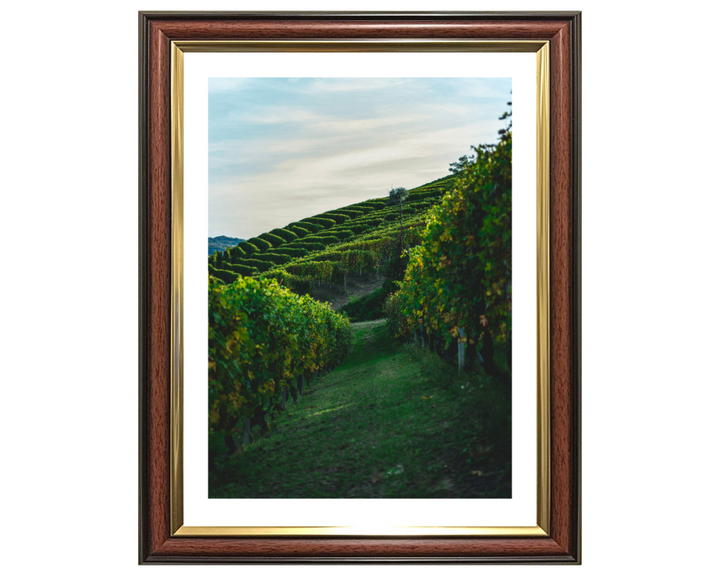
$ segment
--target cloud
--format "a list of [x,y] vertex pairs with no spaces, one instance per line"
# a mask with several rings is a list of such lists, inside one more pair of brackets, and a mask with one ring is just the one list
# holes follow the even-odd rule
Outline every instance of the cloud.
[[248,84],[249,79],[245,78],[239,78],[236,77],[232,78],[209,78],[209,93],[236,92]]
[[448,164],[469,151],[471,145],[495,141],[503,123],[498,120],[510,98],[510,81],[499,79],[369,79],[365,78],[321,79],[272,79],[224,79],[211,82],[210,101],[209,175],[210,191],[210,234],[250,237],[311,215],[370,198],[384,196],[390,186],[414,187],[448,174]]
[[305,93],[353,92],[354,93],[372,91],[388,91],[397,89],[412,82],[412,79],[400,78],[354,78],[340,79],[335,78],[331,79],[317,79],[304,89]]

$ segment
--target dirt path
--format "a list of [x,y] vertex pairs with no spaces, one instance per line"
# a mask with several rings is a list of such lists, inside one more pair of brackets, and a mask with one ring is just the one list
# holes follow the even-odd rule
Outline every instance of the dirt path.
[[386,319],[379,319],[377,320],[367,321],[363,322],[359,322],[352,324],[352,329],[359,330],[365,328],[382,324],[386,322]]

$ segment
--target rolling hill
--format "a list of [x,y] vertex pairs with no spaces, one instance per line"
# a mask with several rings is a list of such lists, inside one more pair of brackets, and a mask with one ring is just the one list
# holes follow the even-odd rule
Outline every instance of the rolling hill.
[[512,360],[511,281],[511,133],[507,131],[496,145],[475,148],[477,155],[463,171],[410,190],[402,205],[389,205],[395,193],[318,214],[269,231],[209,257],[209,482],[211,498],[266,497],[434,497],[509,498],[512,486],[511,437]]
[[[388,206],[385,198],[377,198],[350,205],[290,223],[283,228],[275,229],[212,254],[209,259],[209,274],[229,284],[240,276],[276,279],[280,284],[299,294],[310,294],[320,300],[330,302],[334,309],[345,310],[353,320],[370,320],[379,317],[381,304],[391,287],[384,273],[397,253],[401,227],[400,206]],[[427,211],[452,188],[457,176],[450,175],[411,190],[402,207],[403,248],[411,247],[419,243],[419,233],[424,228]]]
[[238,238],[223,236],[218,236],[213,238],[209,237],[208,240],[208,255],[210,256],[216,252],[225,250],[228,247],[236,245],[240,242],[242,242],[242,239]]

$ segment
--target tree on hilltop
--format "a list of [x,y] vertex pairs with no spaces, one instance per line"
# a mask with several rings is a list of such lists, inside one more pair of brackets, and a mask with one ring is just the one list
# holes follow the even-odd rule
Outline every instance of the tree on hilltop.
[[449,171],[454,174],[457,174],[461,172],[471,166],[475,159],[475,156],[470,156],[464,155],[458,159],[458,161],[450,163]]
[[400,249],[402,248],[403,236],[403,213],[402,209],[403,203],[408,197],[409,193],[406,189],[402,187],[392,188],[388,193],[388,197],[386,203],[389,206],[400,204],[401,225],[400,234]]

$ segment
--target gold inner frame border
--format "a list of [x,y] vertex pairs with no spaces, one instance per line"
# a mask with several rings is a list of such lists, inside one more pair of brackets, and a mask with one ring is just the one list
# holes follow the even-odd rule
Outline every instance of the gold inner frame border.
[[[194,41],[171,41],[171,310],[170,469],[170,526],[173,537],[337,536],[342,537],[366,536],[481,537],[543,537],[548,535],[550,522],[550,363],[549,308],[550,232],[549,223],[550,201],[550,51],[549,41],[483,40],[385,40],[374,40]],[[515,52],[536,53],[536,79],[537,289],[537,526],[531,526],[280,526],[183,526],[183,193],[183,144],[184,90],[183,57],[184,52]]]

